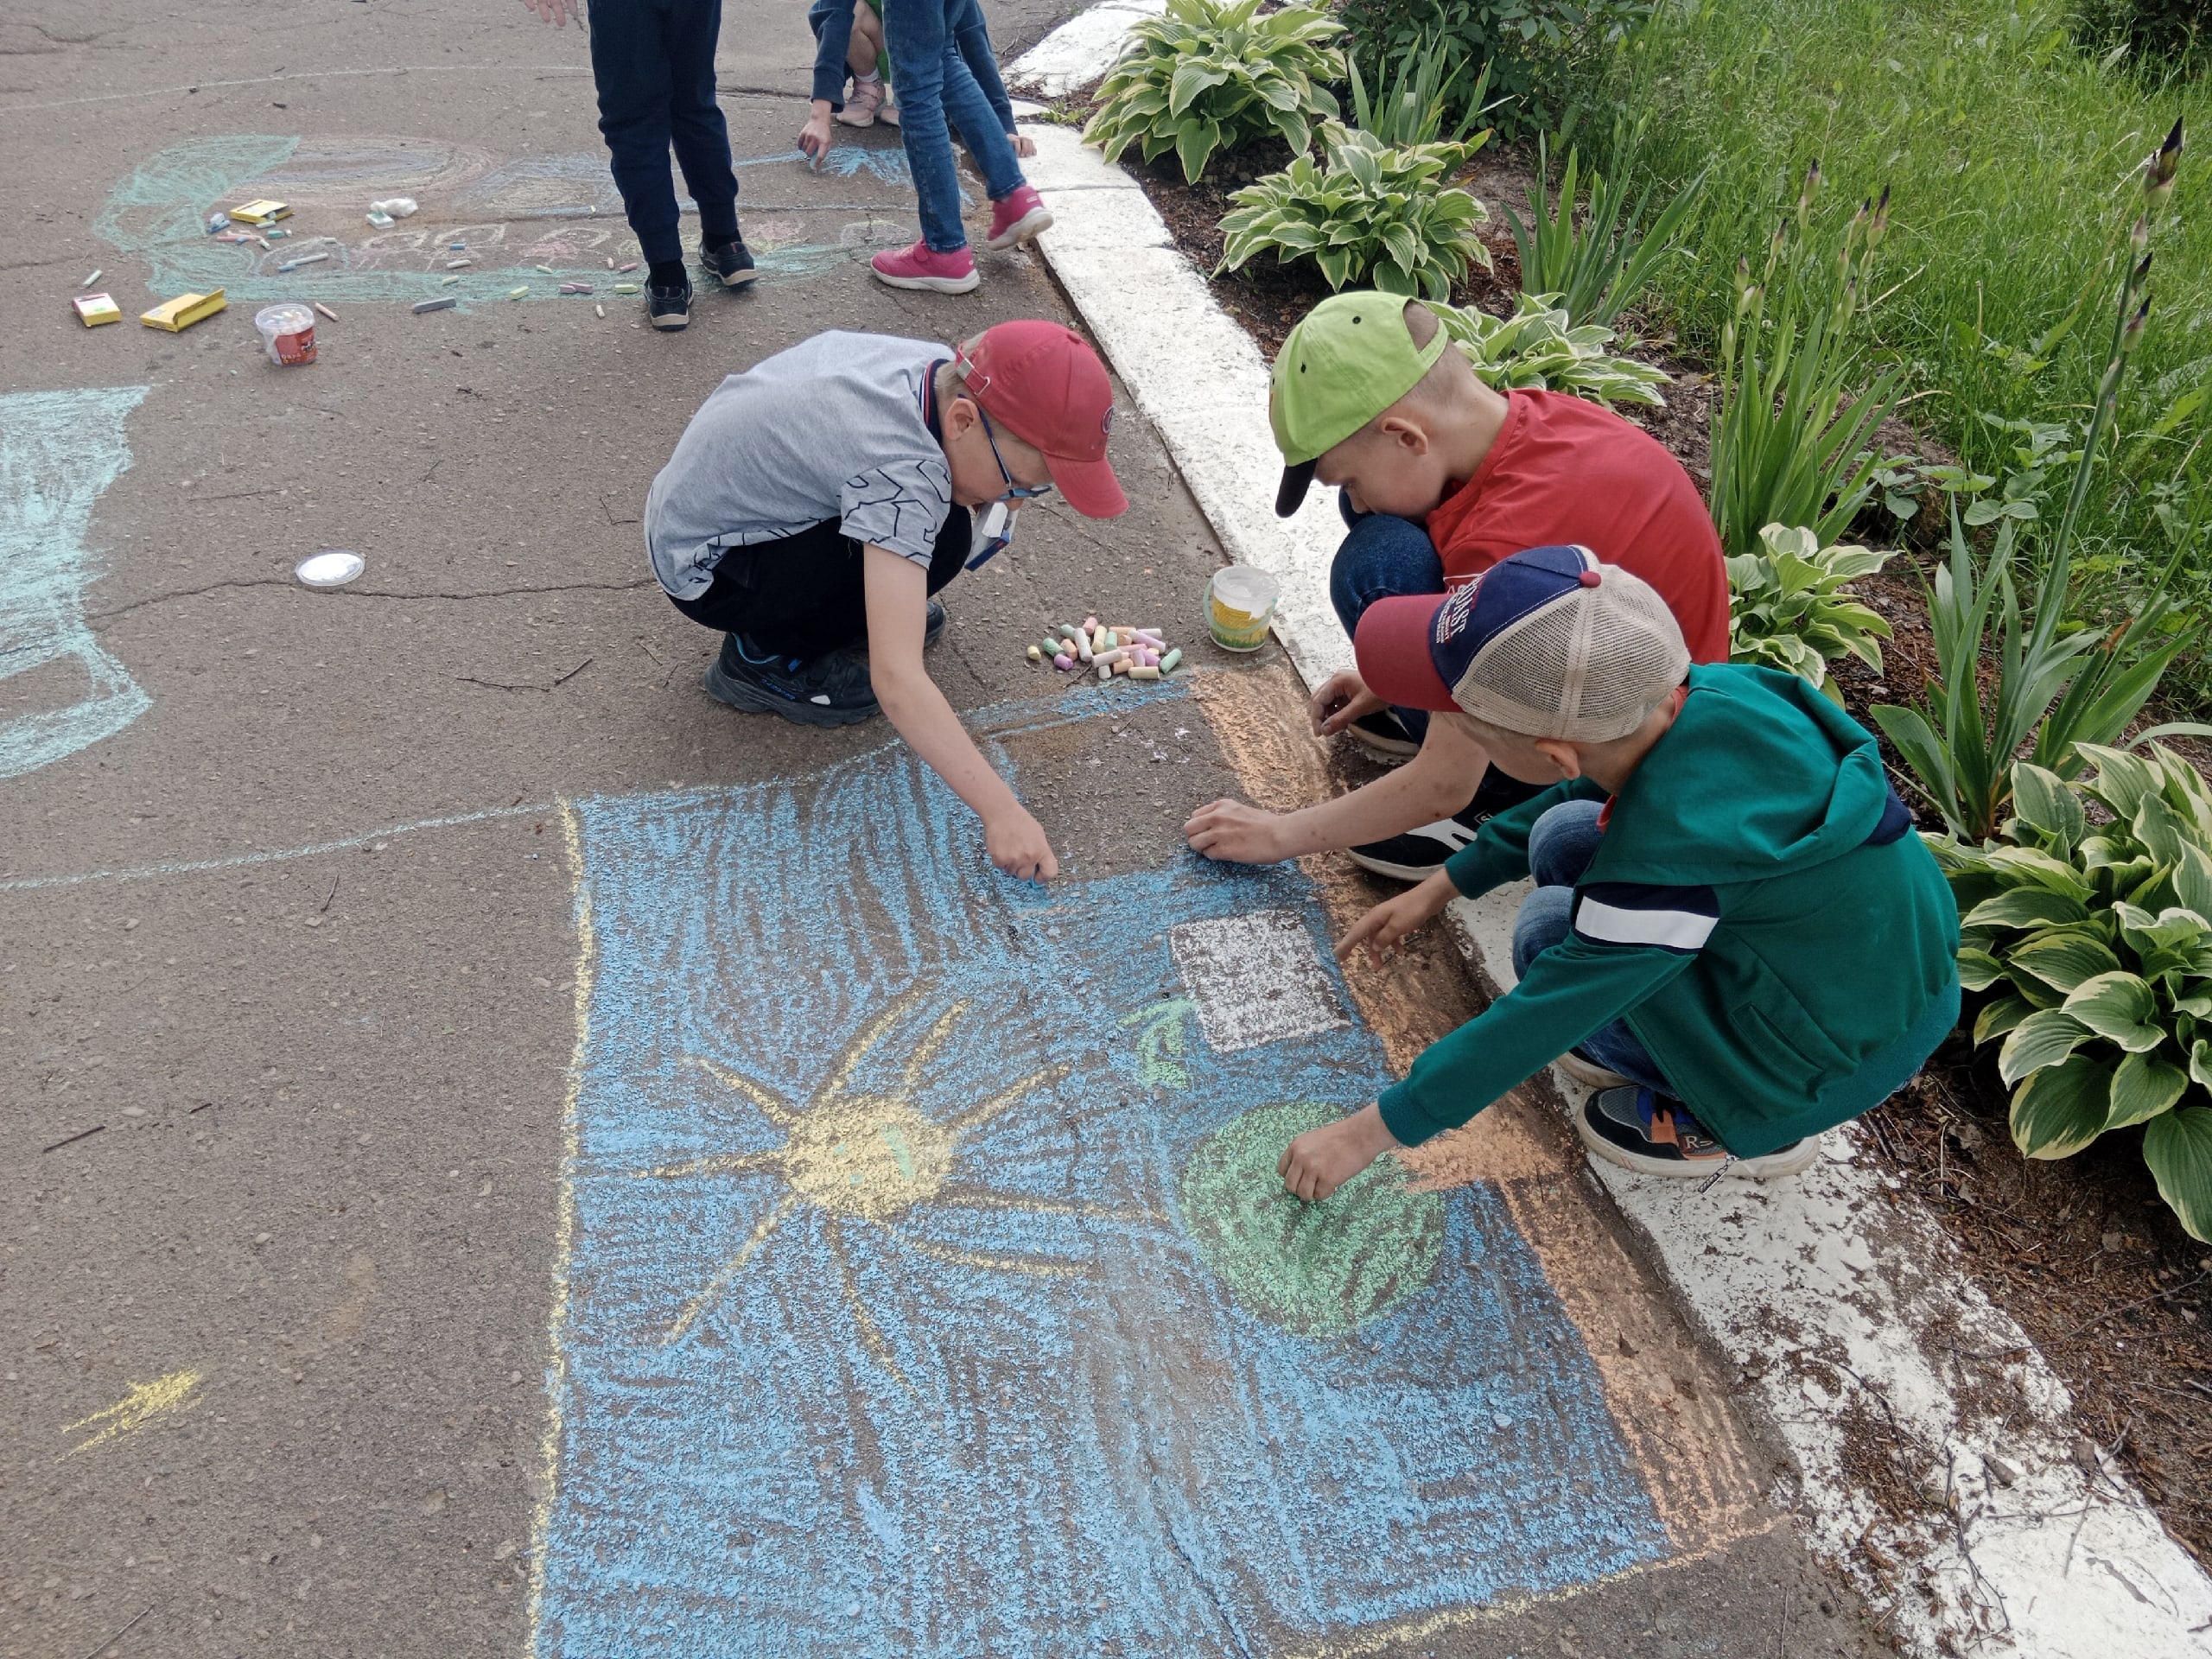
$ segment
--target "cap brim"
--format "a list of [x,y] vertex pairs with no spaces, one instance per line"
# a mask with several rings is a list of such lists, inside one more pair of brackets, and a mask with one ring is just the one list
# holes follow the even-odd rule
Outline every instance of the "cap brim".
[[1393,706],[1433,711],[1450,711],[1458,706],[1433,664],[1430,645],[1434,617],[1448,595],[1436,594],[1384,598],[1375,602],[1361,615],[1355,638],[1356,658],[1359,674],[1370,690]]
[[1116,518],[1127,511],[1129,503],[1108,460],[1087,461],[1046,455],[1046,459],[1053,482],[1071,507],[1084,517],[1095,518]]
[[1287,466],[1284,468],[1275,504],[1277,516],[1286,518],[1294,515],[1301,505],[1314,476],[1319,459]]

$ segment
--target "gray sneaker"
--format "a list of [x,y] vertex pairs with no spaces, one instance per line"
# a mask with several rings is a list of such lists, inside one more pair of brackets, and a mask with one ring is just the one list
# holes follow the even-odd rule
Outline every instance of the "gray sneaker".
[[704,675],[702,687],[717,700],[744,711],[772,713],[796,723],[827,727],[842,726],[868,720],[880,713],[865,661],[848,652],[837,650],[805,664],[791,658],[759,657],[734,633],[727,636],[721,656]]

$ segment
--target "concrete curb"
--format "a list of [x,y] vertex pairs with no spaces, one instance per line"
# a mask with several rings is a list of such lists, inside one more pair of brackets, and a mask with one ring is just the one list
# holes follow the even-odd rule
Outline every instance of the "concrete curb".
[[[2073,1427],[2070,1396],[2017,1324],[1967,1279],[1932,1218],[1910,1204],[1893,1205],[1860,1151],[1860,1130],[1850,1125],[1827,1136],[1822,1161],[1797,1179],[1769,1185],[1728,1177],[1702,1193],[1695,1184],[1638,1177],[1593,1159],[1594,1170],[1691,1319],[1737,1367],[1799,1466],[1796,1503],[1815,1549],[1851,1577],[1912,1651],[1928,1656],[2008,1651],[2042,1659],[2212,1658],[2212,1583],[2129,1484]],[[1030,124],[1039,153],[1027,170],[1057,216],[1039,248],[1235,558],[1268,569],[1283,584],[1275,630],[1309,687],[1351,660],[1327,594],[1327,571],[1341,531],[1324,505],[1281,521],[1271,511],[1280,464],[1266,416],[1268,368],[1247,333],[1217,305],[1135,181],[1064,127]],[[1164,10],[1164,0],[1107,0],[1043,40],[1009,74],[1057,98],[1103,75],[1132,21]],[[1510,988],[1510,928],[1523,888],[1454,905],[1452,919],[1486,992]],[[1907,1522],[1887,1519],[1859,1471],[1869,1457],[1886,1463],[1928,1500]],[[1554,1071],[1563,1109],[1577,1109],[1588,1090]]]

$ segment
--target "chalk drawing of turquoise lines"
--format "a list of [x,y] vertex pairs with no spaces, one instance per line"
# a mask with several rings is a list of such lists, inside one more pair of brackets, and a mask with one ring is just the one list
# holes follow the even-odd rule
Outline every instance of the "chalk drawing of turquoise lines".
[[150,705],[147,694],[93,636],[85,618],[85,593],[98,571],[86,542],[93,507],[100,496],[130,464],[125,419],[148,393],[145,385],[0,395],[0,683],[44,667],[48,706],[0,720],[0,779],[14,777],[67,757],[124,728]]
[[[606,261],[638,257],[604,154],[506,158],[477,147],[400,136],[334,138],[239,135],[194,140],[161,149],[114,188],[94,223],[97,232],[123,252],[147,261],[150,289],[162,297],[219,286],[238,302],[290,297],[339,302],[413,301],[450,295],[471,303],[505,300],[518,286],[532,299],[554,299],[563,281],[613,282]],[[852,260],[857,251],[911,237],[913,214],[903,151],[842,144],[822,176],[844,199],[765,207],[741,201],[747,238],[765,273],[792,278],[816,275]],[[208,214],[264,194],[285,200],[295,211],[269,249],[217,241],[205,232]],[[365,223],[369,200],[404,194],[422,202],[422,213],[381,232]],[[741,168],[793,168],[804,158],[795,150],[739,162]],[[328,257],[288,274],[280,265],[317,252]],[[449,272],[448,262],[467,258],[467,269]]]
[[[532,1643],[537,1659],[745,1659],[810,1652],[935,1658],[1274,1654],[1595,1580],[1664,1556],[1667,1541],[1577,1333],[1494,1191],[1414,1192],[1387,1165],[1356,1195],[1306,1211],[1271,1186],[1274,1157],[1295,1129],[1370,1098],[1389,1072],[1328,957],[1316,894],[1294,868],[1240,871],[1196,861],[1043,889],[995,876],[966,810],[904,750],[890,748],[791,782],[581,802],[565,810],[582,950],[543,1500],[533,1552]],[[1192,1010],[1167,1067],[1147,1031],[1185,1013]],[[1019,736],[995,746],[1018,774]]]

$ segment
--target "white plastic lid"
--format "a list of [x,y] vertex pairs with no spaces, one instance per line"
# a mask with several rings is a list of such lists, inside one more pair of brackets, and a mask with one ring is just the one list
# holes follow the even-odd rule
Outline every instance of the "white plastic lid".
[[303,585],[321,588],[336,588],[347,584],[359,576],[365,569],[365,560],[354,551],[326,550],[300,562],[296,567],[295,575]]
[[1278,582],[1271,574],[1253,565],[1234,564],[1217,571],[1212,580],[1212,591],[1215,596],[1229,606],[1255,615],[1268,609],[1274,602],[1280,592]]

